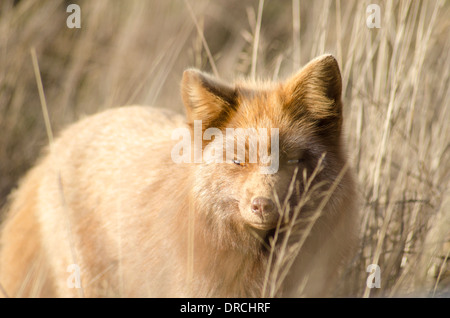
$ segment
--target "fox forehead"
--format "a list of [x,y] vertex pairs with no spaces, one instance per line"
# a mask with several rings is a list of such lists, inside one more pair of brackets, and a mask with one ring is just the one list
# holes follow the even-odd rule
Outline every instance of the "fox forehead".
[[242,134],[246,134],[246,142],[245,147],[248,152],[250,147],[261,148],[261,143],[253,144],[255,139],[249,137],[253,132],[261,138],[263,134],[267,134],[266,139],[267,152],[270,153],[271,146],[271,135],[274,129],[277,129],[279,144],[280,155],[292,156],[297,157],[297,154],[301,153],[303,141],[306,137],[300,126],[294,123],[292,118],[284,108],[282,96],[275,91],[271,90],[254,90],[251,96],[247,91],[244,96],[239,96],[238,102],[234,115],[230,117],[228,122],[224,128],[230,128],[234,129],[235,133],[232,137],[236,143],[242,136]]
[[[279,132],[279,150],[280,156],[288,159],[300,157],[308,149],[314,148],[315,152],[321,152],[325,151],[325,147],[321,144],[321,138],[318,134],[317,121],[309,115],[307,111],[292,113],[289,108],[290,99],[287,95],[281,83],[266,83],[263,89],[245,86],[244,88],[236,85],[237,99],[237,103],[234,114],[229,119],[226,126],[228,128],[235,128],[254,129],[267,128],[268,140],[267,147],[270,148],[270,136],[272,128],[277,128]],[[300,102],[295,108],[301,108],[304,106]]]
[[[301,116],[295,115],[288,109],[287,105],[289,98],[285,93],[281,84],[272,84],[269,88],[269,83],[265,89],[258,89],[236,86],[237,95],[238,97],[234,115],[230,117],[226,127],[233,128],[265,128],[269,130],[274,128],[278,128],[280,133],[280,137],[284,136],[289,138],[294,144],[298,143],[300,136],[305,136],[310,135],[310,130],[314,123],[314,119],[308,117],[306,112]],[[296,107],[301,108],[301,103]]]

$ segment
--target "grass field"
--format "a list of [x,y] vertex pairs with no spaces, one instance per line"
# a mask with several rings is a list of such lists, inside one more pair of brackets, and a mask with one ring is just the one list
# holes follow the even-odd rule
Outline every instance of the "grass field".
[[[7,195],[37,158],[48,139],[31,53],[35,49],[53,135],[74,121],[104,109],[127,104],[146,104],[183,111],[179,90],[182,71],[188,67],[197,67],[228,80],[242,76],[283,79],[316,56],[325,53],[332,53],[340,63],[344,90],[344,126],[349,155],[358,179],[361,198],[361,246],[343,284],[348,294],[356,297],[427,296],[450,295],[450,266],[448,260],[450,247],[450,86],[450,1],[423,1],[299,1],[215,1],[150,1],[142,0],[116,1],[2,0],[0,7],[0,206],[5,204]],[[69,29],[66,25],[68,3],[78,3],[81,8],[81,29]],[[368,264],[379,264],[381,271],[381,288],[368,289],[366,285]],[[371,2],[380,6],[380,28],[369,28],[366,23],[369,15],[365,9]]]

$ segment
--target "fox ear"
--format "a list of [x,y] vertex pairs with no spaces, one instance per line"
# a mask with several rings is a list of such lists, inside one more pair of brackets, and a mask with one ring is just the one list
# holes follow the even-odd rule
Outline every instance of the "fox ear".
[[207,74],[201,72],[195,69],[189,69],[184,71],[181,86],[181,93],[187,114],[188,124],[193,125],[194,120],[202,120],[203,131],[209,127],[219,127],[223,125],[231,111],[236,108],[237,96],[235,88],[220,81]]
[[342,105],[341,101],[342,87],[341,77],[339,67],[335,58],[331,55],[323,55],[311,61],[296,74],[285,83],[286,94],[287,98],[286,107],[295,114],[299,116],[307,116],[317,122],[320,128],[335,128],[340,132],[342,117]]

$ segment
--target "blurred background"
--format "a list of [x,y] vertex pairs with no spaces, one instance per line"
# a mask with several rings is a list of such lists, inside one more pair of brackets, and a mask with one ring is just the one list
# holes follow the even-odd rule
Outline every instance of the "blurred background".
[[[4,206],[8,194],[38,158],[42,148],[49,144],[30,49],[36,50],[52,130],[55,135],[68,124],[104,109],[129,104],[143,104],[183,111],[179,89],[183,69],[196,67],[230,81],[237,77],[254,77],[282,80],[313,58],[324,53],[332,53],[340,63],[344,90],[344,126],[349,156],[360,184],[362,221],[361,228],[361,246],[336,295],[349,295],[358,297],[425,296],[450,295],[450,268],[448,260],[450,248],[450,55],[450,1],[346,1],[202,0],[131,0],[123,1],[1,0],[0,5],[0,206]],[[368,264],[379,264],[381,271],[381,288],[370,289],[366,287]],[[72,2],[81,7],[81,28],[67,28],[66,21],[70,14],[65,11]],[[371,13],[366,11],[370,3],[380,7],[380,28],[370,28],[367,23]]]

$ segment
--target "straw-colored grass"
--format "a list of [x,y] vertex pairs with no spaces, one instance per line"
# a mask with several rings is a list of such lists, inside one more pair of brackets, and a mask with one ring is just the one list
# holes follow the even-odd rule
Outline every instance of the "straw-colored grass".
[[[450,3],[445,1],[373,1],[381,7],[381,28],[368,29],[366,8],[372,1],[262,1],[148,1],[138,0],[116,1],[76,1],[82,9],[81,29],[66,28],[66,2],[55,0],[4,0],[0,5],[0,205],[4,205],[8,193],[36,159],[42,146],[48,143],[46,127],[51,126],[55,135],[68,124],[103,109],[126,104],[144,104],[184,111],[178,91],[182,72],[187,67],[197,67],[229,80],[239,76],[283,79],[314,57],[326,52],[334,54],[340,64],[344,90],[344,125],[349,157],[358,178],[360,195],[363,199],[360,249],[351,266],[345,273],[342,288],[349,295],[360,297],[409,295],[424,296],[449,295],[450,281],[449,251],[450,247],[450,31]],[[381,289],[366,288],[368,264],[378,264],[381,269]],[[47,124],[41,108],[44,92],[49,116]],[[43,87],[35,81],[37,60]]]

